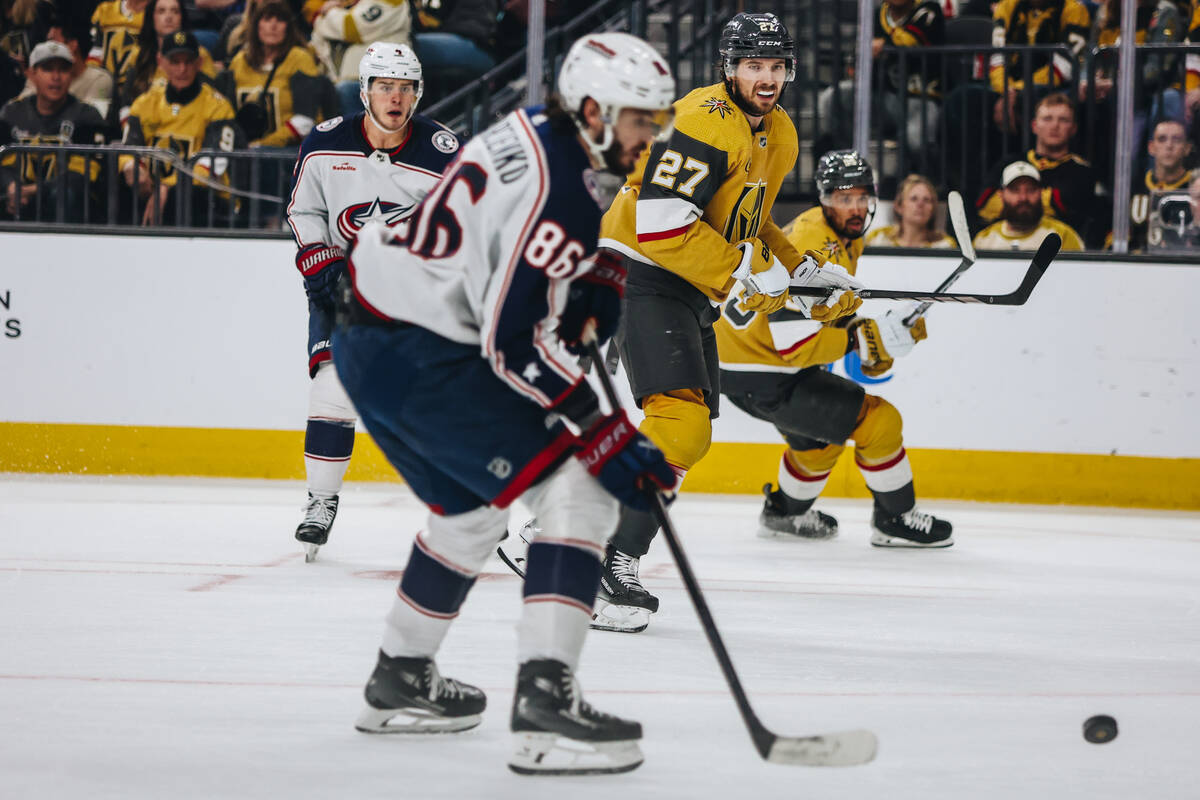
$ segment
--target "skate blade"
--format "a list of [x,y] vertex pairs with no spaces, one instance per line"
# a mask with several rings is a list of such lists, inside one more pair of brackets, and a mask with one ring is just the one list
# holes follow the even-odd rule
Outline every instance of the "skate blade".
[[319,545],[312,543],[305,543],[305,563],[311,563],[315,561],[321,545]]
[[813,534],[798,532],[792,530],[786,531],[780,531],[769,528],[760,524],[757,534],[758,538],[767,539],[786,540],[797,541],[795,540],[818,541],[834,539],[837,535],[837,530],[827,533]]
[[516,750],[508,765],[513,772],[523,775],[597,775],[629,772],[638,767],[644,759],[637,740],[626,740],[603,742],[585,742],[564,737],[554,733],[523,733],[513,733]]
[[379,734],[428,734],[460,732],[480,725],[482,715],[478,714],[455,717],[442,717],[417,708],[391,709],[379,709],[369,706],[359,714],[354,726],[359,732]]
[[873,546],[880,547],[921,549],[950,547],[954,544],[952,535],[943,540],[927,543],[917,542],[899,537],[890,536],[879,531],[874,531],[870,541]]
[[646,609],[641,607],[616,605],[598,599],[590,627],[595,630],[632,633],[644,631],[648,626],[650,612]]

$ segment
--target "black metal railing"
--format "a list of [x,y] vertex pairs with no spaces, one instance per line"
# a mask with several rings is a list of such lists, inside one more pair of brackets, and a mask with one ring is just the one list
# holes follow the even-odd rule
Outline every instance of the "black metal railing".
[[15,144],[0,147],[0,176],[14,187],[27,187],[28,202],[17,202],[8,195],[21,192],[6,186],[0,213],[0,227],[56,226],[159,227],[186,229],[229,229],[281,231],[296,152],[270,148],[235,151],[208,150],[195,153],[185,160],[174,152],[160,148],[117,145],[49,145]]

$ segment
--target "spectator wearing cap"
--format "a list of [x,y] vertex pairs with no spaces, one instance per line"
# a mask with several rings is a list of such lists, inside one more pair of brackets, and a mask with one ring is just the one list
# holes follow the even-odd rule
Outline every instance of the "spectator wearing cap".
[[[61,43],[68,47],[74,60],[71,66],[70,93],[81,101],[93,106],[106,121],[111,121],[109,115],[115,112],[112,101],[114,88],[113,78],[107,71],[89,62],[86,56],[91,47],[91,39],[87,27],[74,24],[68,19],[53,17],[48,21],[47,40]],[[21,96],[29,96],[35,93],[32,83],[28,83]]]
[[[35,46],[30,54],[27,76],[34,89],[34,94],[8,102],[0,111],[0,143],[6,140],[22,144],[104,144],[105,123],[96,109],[72,96],[69,90],[71,71],[75,58],[70,49],[60,42],[46,41]],[[64,204],[67,221],[81,221],[88,194],[88,186],[99,177],[100,163],[74,154],[66,158],[67,173],[58,175],[59,158],[54,154],[29,154],[7,153],[0,162],[0,180],[6,214],[20,218],[54,219],[60,190],[65,193]]]
[[1064,251],[1085,249],[1083,243],[1077,232],[1063,221],[1045,215],[1042,199],[1042,184],[1039,170],[1027,161],[1021,160],[1009,164],[1003,169],[1000,194],[1003,205],[1001,219],[979,232],[973,240],[976,250],[1036,250],[1047,235],[1052,232],[1060,234]]
[[[117,77],[122,110],[121,117],[122,121],[134,99],[145,92],[153,84],[166,84],[166,75],[159,56],[163,41],[176,32],[191,30],[186,6],[179,0],[151,0],[145,11],[142,24],[125,64],[125,68]],[[215,78],[217,71],[213,59],[208,50],[199,46],[200,73],[206,79]]]
[[[180,30],[167,37],[162,44],[162,57],[168,83],[151,87],[133,102],[124,131],[124,144],[131,146],[151,146],[171,151],[179,158],[170,160],[135,158],[131,155],[122,155],[119,160],[120,170],[126,184],[146,201],[139,221],[147,226],[161,219],[166,225],[184,221],[203,225],[208,195],[201,192],[192,204],[193,217],[183,221],[178,207],[178,161],[186,161],[201,149],[233,150],[244,146],[244,138],[234,119],[234,110],[228,101],[209,84],[199,80],[200,60],[199,46],[193,33]],[[201,184],[215,180],[227,184],[226,163],[222,158],[212,163],[203,160],[194,165],[194,174]],[[230,210],[225,202],[222,213]]]
[[[1066,94],[1058,92],[1045,96],[1037,105],[1030,126],[1034,137],[1034,146],[1022,157],[1037,169],[1041,177],[1043,208],[1044,214],[1064,221],[1078,232],[1090,244],[1099,246],[1111,218],[1111,209],[1097,190],[1099,175],[1087,160],[1071,151],[1070,145],[1077,129],[1074,105]],[[1017,159],[1016,155],[1003,160],[990,177],[987,186],[978,197],[975,210],[979,220],[984,223],[992,223],[1000,217],[1003,207],[1000,190],[1000,174],[1004,166]]]

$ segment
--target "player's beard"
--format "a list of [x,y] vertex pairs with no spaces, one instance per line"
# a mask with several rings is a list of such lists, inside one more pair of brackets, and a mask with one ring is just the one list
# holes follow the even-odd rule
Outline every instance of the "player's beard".
[[840,238],[851,241],[858,239],[865,235],[868,225],[868,220],[867,215],[860,215],[856,214],[852,215],[845,220],[847,225],[853,221],[858,221],[860,224],[859,230],[851,232],[845,225],[840,225],[823,205],[822,212],[828,225]]
[[623,158],[625,154],[623,147],[614,134],[614,142],[602,153],[606,171],[614,174],[623,178],[633,171],[641,154],[640,150],[635,154],[630,155],[626,164]]
[[1005,219],[1014,227],[1027,230],[1035,228],[1042,218],[1044,211],[1040,202],[1022,202],[1005,210]]
[[742,92],[736,79],[731,78],[726,81],[727,92],[736,106],[747,115],[761,117],[770,114],[778,105],[782,97],[783,90],[781,84],[777,90],[775,98],[769,107],[764,110],[757,105],[757,101],[753,99],[754,85],[750,89],[752,96],[748,97]]

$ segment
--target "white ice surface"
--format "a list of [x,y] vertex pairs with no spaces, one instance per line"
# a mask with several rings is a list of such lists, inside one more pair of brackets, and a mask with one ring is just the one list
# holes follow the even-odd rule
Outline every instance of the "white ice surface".
[[[350,487],[343,495],[337,526],[318,562],[306,565],[292,536],[304,490],[294,483],[0,477],[0,798],[477,798],[920,798],[1199,798],[1200,790],[1200,514],[926,503],[955,523],[957,545],[944,551],[885,551],[868,546],[866,502],[822,501],[841,520],[841,536],[821,543],[767,541],[754,537],[757,498],[686,495],[672,513],[755,708],[771,729],[791,736],[867,726],[881,738],[879,758],[868,766],[834,769],[783,767],[764,763],[753,750],[662,541],[643,560],[643,577],[663,603],[644,635],[592,633],[580,675],[586,694],[598,707],[643,721],[646,763],[630,775],[599,778],[521,778],[505,769],[520,583],[495,559],[476,585],[438,660],[444,673],[484,687],[491,703],[480,728],[464,734],[423,738],[363,735],[352,729],[395,582],[424,513],[403,487]],[[1101,747],[1083,741],[1081,722],[1097,712],[1117,717],[1119,738]]]

